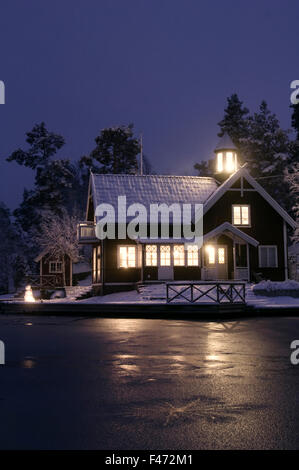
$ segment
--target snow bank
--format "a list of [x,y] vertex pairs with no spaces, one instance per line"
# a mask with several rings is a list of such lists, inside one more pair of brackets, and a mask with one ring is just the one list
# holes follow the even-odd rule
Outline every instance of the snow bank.
[[267,280],[268,281],[262,281],[254,286],[253,286],[252,290],[255,295],[276,296],[284,296],[299,297],[299,282],[292,280],[285,281],[279,282],[275,282]]

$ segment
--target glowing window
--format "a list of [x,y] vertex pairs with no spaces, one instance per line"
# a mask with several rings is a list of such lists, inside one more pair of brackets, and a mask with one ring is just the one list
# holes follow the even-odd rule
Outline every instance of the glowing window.
[[119,267],[124,268],[132,267],[136,267],[136,247],[134,246],[119,246]]
[[93,264],[92,262],[93,270],[93,282],[96,282],[96,257],[97,249],[95,246],[93,249]]
[[190,266],[198,266],[199,262],[198,253],[198,247],[195,245],[188,245],[187,250],[187,265]]
[[248,205],[233,205],[233,224],[236,225],[250,225],[250,209]]
[[231,152],[226,152],[226,171],[229,172],[233,172],[235,168],[233,156],[233,153]]
[[174,266],[184,266],[185,264],[185,258],[184,245],[174,245],[173,254]]
[[218,172],[222,172],[223,170],[223,155],[222,153],[218,153],[217,156],[217,170]]
[[145,254],[145,262],[146,266],[157,266],[157,245],[146,245]]
[[218,248],[218,264],[225,264],[225,249],[223,248]]
[[171,264],[171,253],[170,246],[168,245],[161,245],[160,248],[160,266],[170,266]]
[[205,247],[207,248],[206,249],[207,257],[208,264],[215,264],[215,247],[209,245]]

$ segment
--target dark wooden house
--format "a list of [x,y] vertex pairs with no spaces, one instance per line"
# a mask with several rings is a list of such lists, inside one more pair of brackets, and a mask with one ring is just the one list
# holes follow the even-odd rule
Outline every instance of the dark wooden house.
[[[262,187],[250,174],[245,166],[238,167],[237,149],[226,134],[221,140],[215,151],[215,177],[176,176],[156,175],[127,175],[91,174],[88,195],[86,221],[78,225],[78,235],[80,243],[92,244],[93,249],[92,280],[102,293],[132,287],[137,281],[182,280],[226,280],[233,279],[251,281],[259,276],[272,280],[284,280],[288,278],[287,239],[287,226],[295,229],[296,223],[289,215]],[[155,203],[203,204],[203,246],[199,249],[195,246],[186,244],[184,239],[152,239],[148,236],[144,239],[119,238],[100,240],[96,237],[95,227],[96,223],[95,210],[99,204],[106,203],[117,207],[117,196],[126,196],[127,204],[140,203],[146,207]],[[128,218],[124,223],[129,224]]]

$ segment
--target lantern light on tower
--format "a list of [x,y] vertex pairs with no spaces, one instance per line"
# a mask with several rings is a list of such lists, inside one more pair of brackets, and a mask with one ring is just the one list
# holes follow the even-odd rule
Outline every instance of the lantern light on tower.
[[216,172],[217,176],[223,175],[224,178],[226,178],[231,174],[238,170],[237,151],[236,147],[226,132],[219,142],[215,150],[216,156]]

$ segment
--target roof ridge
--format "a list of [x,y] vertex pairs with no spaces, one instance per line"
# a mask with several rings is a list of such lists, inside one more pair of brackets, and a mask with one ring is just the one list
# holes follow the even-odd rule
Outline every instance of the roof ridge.
[[172,175],[156,174],[144,175],[124,174],[103,173],[92,173],[93,176],[103,176],[108,177],[106,176],[121,177],[138,177],[142,178],[149,177],[153,177],[174,178],[187,178],[206,179],[211,179],[215,181],[215,178],[211,176],[188,175]]

